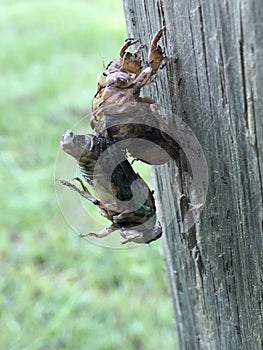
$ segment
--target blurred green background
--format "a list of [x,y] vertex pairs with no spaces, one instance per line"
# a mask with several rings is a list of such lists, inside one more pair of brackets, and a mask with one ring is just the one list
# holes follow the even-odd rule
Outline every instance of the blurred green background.
[[[79,204],[74,193],[65,188],[59,191],[58,204],[54,187],[54,172],[70,180],[74,162],[70,159],[61,162],[61,154],[57,157],[61,135],[65,129],[74,127],[88,130],[88,118],[82,118],[88,114],[92,96],[96,88],[97,76],[101,71],[103,63],[118,57],[118,50],[127,36],[121,0],[35,1],[22,1],[0,0],[0,110],[1,182],[0,205],[0,255],[1,263],[0,286],[0,349],[28,349],[90,349],[94,350],[111,349],[176,349],[171,300],[170,302],[160,241],[133,249],[113,249],[98,246],[80,238],[66,221],[68,213],[72,212],[74,217],[85,223],[87,232],[102,224],[79,215]],[[97,215],[97,209],[87,204],[88,211],[92,217]],[[116,239],[121,240],[117,233]]]

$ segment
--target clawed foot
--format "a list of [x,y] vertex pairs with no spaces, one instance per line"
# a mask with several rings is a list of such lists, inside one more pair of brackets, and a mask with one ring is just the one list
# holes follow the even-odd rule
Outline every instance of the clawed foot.
[[[122,47],[120,51],[121,63],[120,69],[127,72],[136,74],[137,77],[142,71],[141,63],[142,59],[138,56],[140,52],[144,47],[144,45],[139,45],[135,51],[131,53],[126,51],[129,47],[136,44],[139,40],[128,39]],[[162,62],[166,57],[162,49],[158,44],[158,42],[167,28],[164,25],[154,36],[151,42],[150,48],[148,54],[148,65],[151,71],[150,74],[152,77],[160,67]]]
[[151,74],[154,75],[159,68],[162,62],[166,57],[161,47],[157,44],[160,39],[165,31],[167,27],[163,26],[155,35],[152,40],[148,55],[148,60],[150,68],[151,66],[152,72]]

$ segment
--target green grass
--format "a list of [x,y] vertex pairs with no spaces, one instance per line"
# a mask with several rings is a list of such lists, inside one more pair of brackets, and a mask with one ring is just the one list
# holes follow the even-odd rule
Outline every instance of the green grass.
[[80,203],[74,193],[58,188],[59,205],[54,187],[54,174],[70,180],[75,162],[57,155],[62,131],[76,125],[84,132],[89,130],[88,119],[82,119],[89,111],[91,100],[102,65],[118,55],[119,47],[127,36],[121,2],[117,0],[39,1],[1,1],[0,5],[0,70],[0,133],[1,161],[0,224],[1,228],[0,245],[1,272],[0,277],[0,348],[15,350],[90,349],[94,350],[111,349],[175,349],[172,307],[168,293],[160,242],[153,243],[151,247],[141,246],[135,249],[109,249],[98,246],[79,238],[65,219],[76,224],[75,230],[94,230],[102,225],[95,208],[87,205],[87,217],[80,214]]

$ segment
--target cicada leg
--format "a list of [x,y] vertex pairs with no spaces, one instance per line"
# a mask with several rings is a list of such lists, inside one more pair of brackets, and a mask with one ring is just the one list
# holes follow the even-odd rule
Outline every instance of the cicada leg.
[[71,190],[75,191],[81,195],[84,198],[90,201],[95,205],[97,205],[101,207],[104,207],[103,203],[102,203],[97,199],[92,196],[86,187],[83,183],[81,179],[75,178],[81,183],[83,190],[80,190],[78,187],[66,180],[56,180],[59,182],[63,185],[67,187]]
[[120,57],[122,58],[126,52],[126,51],[130,46],[134,45],[139,42],[138,38],[137,40],[130,40],[126,41],[124,45],[121,47],[120,52]]
[[133,84],[133,88],[135,91],[140,89],[147,84],[152,75],[152,71],[151,67],[146,67],[146,68],[142,70],[142,71],[135,80]]
[[162,61],[164,60],[165,56],[161,47],[157,44],[160,39],[167,28],[164,25],[154,36],[151,42],[151,45],[148,54],[148,58],[149,66],[151,67],[152,71],[152,75],[156,73],[160,66]]
[[141,234],[136,234],[135,236],[135,234],[131,236],[126,239],[126,240],[121,242],[122,245],[132,242],[136,242],[136,239],[141,238]]
[[138,55],[142,52],[140,51],[146,46],[142,44],[140,44],[134,52],[133,55],[137,56]]
[[76,178],[73,178],[73,180],[77,180],[81,185],[82,188],[84,192],[88,194],[90,197],[94,198],[88,189],[85,185],[83,181],[83,180],[78,177],[74,177]]
[[144,68],[135,80],[133,84],[134,91],[135,90],[139,90],[148,83],[149,79],[154,75],[159,68],[161,64],[161,63],[165,57],[161,47],[157,45],[157,43],[160,39],[162,35],[165,30],[165,26],[164,26],[156,33],[152,40],[150,49],[148,55],[148,67]]
[[80,234],[80,237],[91,237],[102,238],[107,236],[113,232],[119,229],[119,226],[114,224],[113,224],[110,226],[105,228],[101,231],[98,233],[94,233]]

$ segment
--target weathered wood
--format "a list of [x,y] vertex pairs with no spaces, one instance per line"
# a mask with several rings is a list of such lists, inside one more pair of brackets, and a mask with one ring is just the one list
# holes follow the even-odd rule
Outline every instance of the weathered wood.
[[[262,181],[263,165],[262,161],[263,147],[263,2],[259,0],[216,1],[185,0],[123,0],[129,36],[140,38],[142,43],[147,44],[154,33],[164,24],[168,28],[163,42],[167,56],[167,66],[158,76],[157,85],[151,88],[151,94],[165,109],[170,109],[186,122],[197,136],[207,160],[210,182],[204,209],[195,214],[196,224],[186,233],[182,224],[185,209],[193,197],[194,188],[191,182],[191,170],[186,163],[177,177],[174,165],[167,165],[155,171],[160,203],[161,219],[163,226],[173,215],[174,219],[165,230],[164,250],[175,313],[180,349],[225,349],[229,350],[245,349],[258,350],[263,348],[263,288]],[[168,118],[168,123],[173,127],[173,113]]]

